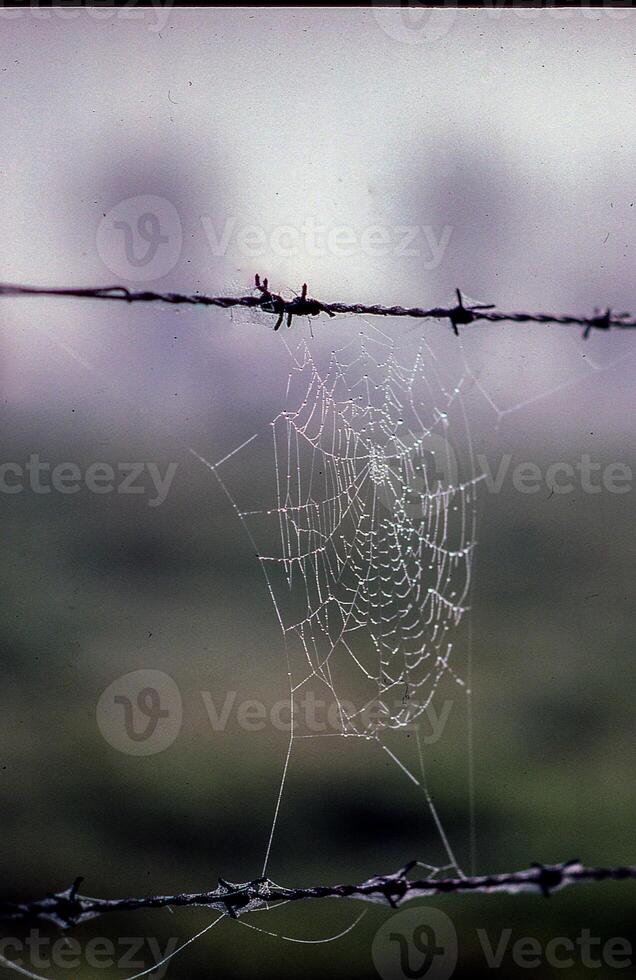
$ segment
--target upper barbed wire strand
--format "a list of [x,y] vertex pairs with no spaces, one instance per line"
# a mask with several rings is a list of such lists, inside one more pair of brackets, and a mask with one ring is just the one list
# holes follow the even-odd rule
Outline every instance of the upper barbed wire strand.
[[373,316],[390,316],[423,319],[448,319],[456,336],[459,327],[478,321],[550,324],[579,326],[583,328],[583,335],[586,339],[592,330],[636,329],[636,320],[628,313],[613,313],[609,307],[603,312],[596,311],[592,317],[552,313],[506,312],[497,310],[493,305],[479,304],[465,305],[461,292],[457,289],[457,304],[453,306],[427,308],[392,305],[331,302],[327,303],[308,296],[307,285],[303,284],[301,295],[289,300],[270,290],[266,277],[262,282],[256,274],[254,288],[259,294],[234,297],[214,296],[197,293],[158,292],[150,290],[133,290],[121,285],[83,288],[63,287],[41,287],[17,284],[0,284],[0,296],[41,296],[94,299],[128,302],[160,302],[173,305],[212,306],[222,308],[242,307],[257,308],[278,317],[274,329],[278,330],[285,319],[290,327],[294,316],[317,316],[324,313],[332,317],[338,314]]

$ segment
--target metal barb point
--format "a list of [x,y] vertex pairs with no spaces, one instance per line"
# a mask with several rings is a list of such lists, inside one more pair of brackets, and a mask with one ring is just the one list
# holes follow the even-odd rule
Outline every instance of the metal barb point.
[[457,305],[449,310],[448,315],[455,336],[459,336],[458,326],[472,323],[476,318],[475,313],[480,310],[494,309],[494,304],[475,304],[469,307],[465,307],[460,289],[457,287],[456,292],[458,302]]
[[287,301],[280,295],[270,291],[267,277],[261,283],[260,276],[255,274],[255,289],[261,293],[261,307],[264,311],[273,313],[277,315],[277,320],[273,330],[277,332],[286,318],[288,328],[292,326],[293,316],[317,316],[324,311],[331,317],[336,316],[332,311],[324,308],[318,300],[308,297],[307,284],[303,283],[300,295],[291,300]]
[[564,876],[564,870],[569,865],[547,865],[535,862],[531,866],[539,871],[536,882],[544,897],[549,898],[554,890],[558,889],[563,884]]
[[586,325],[583,334],[583,338],[587,340],[593,328],[594,329],[609,330],[611,326],[611,310],[609,306],[603,314],[601,314],[595,310],[595,317],[591,318]]

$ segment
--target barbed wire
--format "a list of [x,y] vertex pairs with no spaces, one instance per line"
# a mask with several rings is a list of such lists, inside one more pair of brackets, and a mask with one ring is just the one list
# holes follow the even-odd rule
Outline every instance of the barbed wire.
[[211,296],[199,293],[187,294],[146,290],[135,291],[121,285],[90,288],[54,288],[12,284],[0,284],[0,296],[38,296],[80,298],[127,302],[159,302],[174,305],[212,306],[222,308],[243,307],[259,309],[276,317],[274,331],[278,330],[285,320],[290,327],[294,317],[303,316],[314,317],[324,314],[333,317],[338,314],[406,317],[420,319],[447,319],[455,334],[459,334],[458,328],[478,321],[550,324],[583,327],[583,335],[586,339],[593,330],[636,329],[636,320],[628,313],[615,313],[609,307],[603,312],[596,310],[593,317],[550,313],[506,312],[497,310],[493,304],[465,304],[460,289],[456,290],[457,302],[454,306],[425,308],[394,305],[324,302],[307,295],[307,284],[303,284],[300,295],[288,300],[269,289],[268,278],[261,280],[257,273],[253,294],[235,297]]
[[342,884],[296,888],[280,886],[268,878],[258,878],[238,885],[220,878],[217,888],[205,892],[109,899],[82,896],[78,890],[84,878],[79,878],[66,890],[47,894],[46,898],[25,902],[0,902],[0,920],[29,923],[45,921],[66,930],[107,913],[144,909],[198,907],[213,909],[235,918],[246,912],[267,908],[273,903],[326,898],[349,898],[384,903],[394,908],[413,898],[455,894],[506,892],[512,894],[531,891],[549,897],[552,893],[570,885],[608,880],[621,881],[636,878],[636,866],[612,867],[585,867],[577,859],[559,864],[535,864],[526,870],[482,876],[440,878],[434,875],[418,879],[408,878],[409,874],[415,867],[429,867],[414,860],[394,873],[375,876],[359,884]]

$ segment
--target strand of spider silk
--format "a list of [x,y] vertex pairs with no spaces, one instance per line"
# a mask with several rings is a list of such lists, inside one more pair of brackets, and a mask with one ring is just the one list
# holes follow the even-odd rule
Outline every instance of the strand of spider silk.
[[[366,909],[345,929],[334,935],[314,940],[291,937],[258,927],[243,920],[237,920],[240,925],[269,936],[298,944],[323,944],[332,942],[342,938],[353,930],[367,913]],[[124,980],[137,980],[154,972],[160,967],[167,963],[186,948],[208,932],[226,916],[222,912],[217,918],[193,935],[175,950],[149,967],[129,977]],[[4,955],[0,954],[0,963],[9,969],[33,980],[48,980],[48,978],[30,971],[6,958]],[[283,901],[280,905],[289,904]]]
[[[193,935],[174,951],[144,970],[124,979],[127,980],[137,980],[142,977],[155,972],[159,967],[164,965],[190,945],[207,933],[219,922],[225,917],[225,913],[221,913],[217,918]],[[50,980],[48,978],[30,971],[0,954],[0,964],[15,972],[27,977],[31,980]]]
[[41,975],[30,971],[18,964],[13,962],[2,954],[0,954],[0,965],[7,967],[11,971],[15,972],[27,977],[31,980],[51,980]]
[[147,969],[128,977],[124,980],[138,980],[138,978],[145,976],[156,971],[159,967],[164,965],[190,945],[207,933],[225,917],[225,913],[222,911],[218,917],[198,932],[192,936],[174,951],[167,955]]
[[[320,939],[303,939],[288,936],[256,926],[241,919],[237,920],[239,924],[254,931],[279,939],[295,943],[315,945],[329,943],[344,937],[353,930],[367,913],[368,910],[364,910],[346,929],[334,935]],[[133,980],[133,978],[128,979]]]

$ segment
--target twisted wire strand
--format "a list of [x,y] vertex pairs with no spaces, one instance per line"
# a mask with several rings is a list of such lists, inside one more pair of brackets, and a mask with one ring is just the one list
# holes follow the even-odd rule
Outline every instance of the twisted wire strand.
[[588,882],[636,880],[636,866],[608,867],[586,867],[576,859],[559,864],[534,864],[528,869],[513,872],[478,876],[441,878],[434,875],[418,879],[408,878],[409,874],[420,862],[412,861],[394,873],[375,876],[361,883],[289,888],[277,884],[267,878],[258,878],[238,885],[219,878],[218,888],[203,892],[110,899],[84,897],[78,891],[83,879],[79,878],[66,890],[47,894],[46,898],[24,902],[0,902],[0,921],[33,923],[43,920],[65,930],[106,913],[172,907],[204,907],[221,911],[233,919],[246,912],[268,907],[273,902],[329,898],[348,898],[384,903],[394,908],[413,898],[453,894],[505,892],[511,894],[531,891],[547,896],[567,886]]
[[226,309],[234,307],[258,308],[277,317],[274,329],[278,330],[284,321],[291,327],[293,316],[318,316],[322,313],[332,317],[338,314],[405,317],[420,319],[447,319],[456,335],[459,327],[478,321],[548,324],[583,327],[583,335],[586,339],[592,330],[636,329],[636,320],[627,313],[615,313],[608,307],[604,312],[596,311],[592,317],[552,313],[508,312],[500,311],[488,304],[465,305],[461,292],[457,290],[457,305],[426,308],[394,305],[324,302],[308,296],[307,285],[303,284],[301,294],[289,300],[270,290],[267,278],[262,281],[255,275],[255,294],[235,297],[213,296],[197,293],[157,292],[150,290],[133,290],[121,285],[98,287],[73,288],[41,287],[17,284],[0,284],[0,297],[40,296],[95,299],[128,302],[159,302],[174,305],[212,306]]

